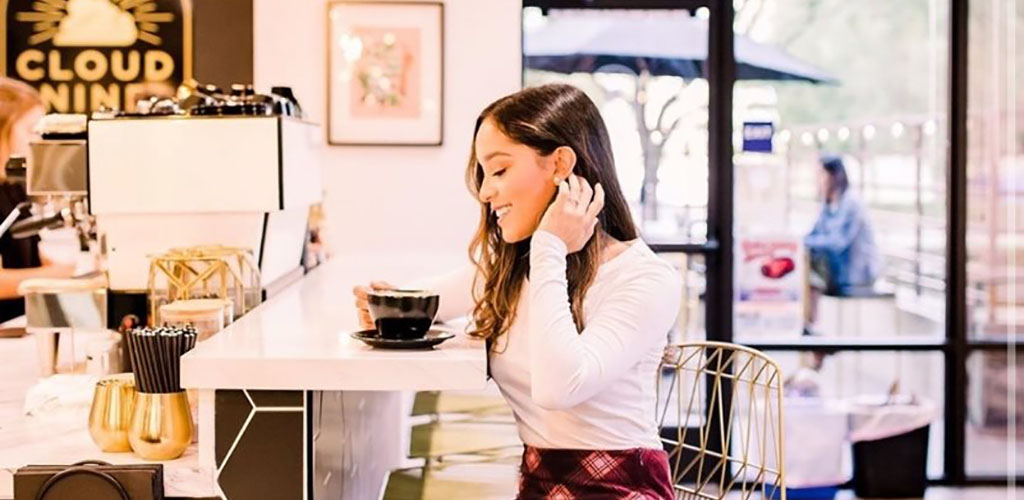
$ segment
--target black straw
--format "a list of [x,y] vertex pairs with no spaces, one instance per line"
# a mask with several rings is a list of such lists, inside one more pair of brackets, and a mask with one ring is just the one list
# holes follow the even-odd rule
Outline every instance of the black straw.
[[180,356],[195,347],[197,333],[194,327],[186,325],[182,327],[137,328],[130,331],[127,337],[128,348],[133,361],[133,369],[140,391],[144,393],[169,393],[180,392]]

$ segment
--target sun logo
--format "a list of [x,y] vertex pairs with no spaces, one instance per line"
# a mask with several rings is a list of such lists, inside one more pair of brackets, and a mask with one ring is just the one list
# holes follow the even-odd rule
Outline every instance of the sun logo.
[[32,23],[33,33],[27,40],[30,45],[37,45],[51,39],[54,46],[127,47],[141,41],[158,47],[163,41],[159,35],[160,24],[174,22],[174,13],[157,12],[156,0],[38,0],[32,3],[33,10],[17,12],[14,19],[21,22]]

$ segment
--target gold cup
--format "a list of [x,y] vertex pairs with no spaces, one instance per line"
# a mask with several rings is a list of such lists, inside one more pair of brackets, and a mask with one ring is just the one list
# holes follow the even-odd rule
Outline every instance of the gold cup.
[[89,433],[95,444],[104,452],[124,452],[131,451],[128,435],[132,412],[136,396],[136,391],[133,377],[112,378],[100,380],[96,385],[89,417]]
[[128,436],[131,448],[138,457],[148,460],[170,460],[180,457],[192,442],[193,425],[187,396],[185,391],[170,393],[137,393]]

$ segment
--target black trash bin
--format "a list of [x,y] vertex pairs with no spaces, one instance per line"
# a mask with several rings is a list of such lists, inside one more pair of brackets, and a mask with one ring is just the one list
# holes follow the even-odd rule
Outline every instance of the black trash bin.
[[927,425],[905,433],[881,439],[869,441],[853,442],[853,485],[856,496],[863,498],[922,498],[926,488],[927,475],[926,470],[927,461],[929,426]]

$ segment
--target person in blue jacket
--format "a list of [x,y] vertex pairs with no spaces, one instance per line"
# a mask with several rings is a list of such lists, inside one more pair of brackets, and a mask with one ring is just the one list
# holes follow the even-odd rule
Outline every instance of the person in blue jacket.
[[804,239],[805,247],[809,254],[811,266],[810,281],[811,287],[809,324],[814,324],[818,299],[823,292],[832,295],[854,295],[871,290],[880,272],[880,266],[877,248],[866,208],[851,190],[846,170],[841,158],[837,156],[825,156],[821,158],[822,174],[822,186],[825,197],[823,206],[818,218],[811,231]]

